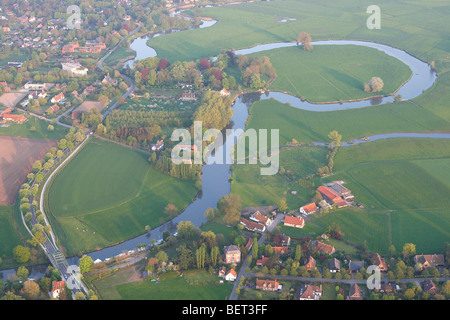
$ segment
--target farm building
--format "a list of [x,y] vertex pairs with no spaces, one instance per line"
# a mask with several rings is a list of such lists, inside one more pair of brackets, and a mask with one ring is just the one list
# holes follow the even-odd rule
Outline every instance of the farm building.
[[244,227],[251,231],[253,231],[264,232],[266,228],[263,224],[255,222],[243,218],[240,220],[240,224],[244,225]]
[[303,228],[305,224],[305,223],[304,219],[300,217],[286,216],[285,215],[284,221],[284,225],[287,226],[299,228]]
[[29,120],[24,116],[23,115],[11,114],[11,109],[7,108],[9,109],[7,109],[0,113],[0,123],[8,121],[11,121],[16,123],[20,123],[20,124],[25,122]]
[[250,216],[250,219],[254,221],[265,225],[268,226],[272,223],[272,220],[266,216],[262,215],[259,211],[256,211],[255,213]]
[[300,208],[299,210],[301,214],[306,215],[308,215],[316,212],[318,209],[315,203],[310,203],[306,205],[301,207]]
[[329,201],[333,203],[338,207],[343,207],[348,206],[346,202],[337,194],[333,191],[327,187],[323,186],[320,186],[318,189],[319,192]]

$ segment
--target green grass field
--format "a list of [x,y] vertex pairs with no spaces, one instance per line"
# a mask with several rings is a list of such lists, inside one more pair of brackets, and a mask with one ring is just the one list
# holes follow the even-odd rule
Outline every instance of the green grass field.
[[170,203],[174,204],[180,211],[191,202],[196,192],[193,181],[178,180],[153,169],[146,160],[148,156],[113,143],[97,139],[93,139],[67,166],[54,180],[48,193],[47,207],[54,219],[58,236],[69,253],[73,254],[90,250],[122,241],[142,233],[146,225],[156,227],[161,223],[160,219],[167,220],[163,209]]
[[[411,75],[411,69],[395,58],[375,49],[356,46],[316,46],[313,51],[307,52],[300,47],[284,48],[252,54],[257,57],[268,56],[277,73],[277,79],[270,85],[269,90],[286,91],[298,97],[303,97],[312,102],[325,102],[361,99],[377,95],[388,95],[394,93]],[[380,77],[384,83],[383,90],[375,94],[365,93],[363,89],[363,83],[367,82],[374,76]]]
[[[221,49],[238,49],[245,48],[261,43],[288,41],[295,41],[300,32],[305,31],[309,33],[313,40],[338,39],[356,39],[380,42],[404,49],[425,61],[436,61],[438,69],[449,68],[448,52],[450,52],[450,41],[446,35],[450,8],[442,1],[408,1],[396,2],[384,0],[376,2],[381,9],[382,28],[378,30],[367,29],[366,22],[369,15],[365,11],[373,2],[366,0],[355,2],[350,0],[334,1],[329,0],[317,1],[285,1],[245,3],[246,4],[201,9],[201,16],[211,17],[219,21],[213,26],[208,28],[179,32],[162,37],[157,37],[149,40],[148,45],[155,49],[160,57],[168,59],[172,62],[179,60],[193,60],[217,55]],[[296,19],[286,22],[279,22],[285,18]]]
[[[12,252],[15,246],[22,244],[22,242],[17,231],[16,221],[14,217],[14,207],[10,206],[0,206],[0,257],[5,256],[12,256]],[[2,266],[0,263],[0,269]]]
[[[179,276],[169,277],[161,280],[157,283],[146,280],[120,284],[114,284],[123,281],[123,276],[112,275],[112,276],[99,280],[95,280],[95,286],[100,292],[103,299],[108,300],[176,300],[224,300],[228,298],[233,287],[233,283],[228,283],[213,285],[189,285],[184,278]],[[196,277],[195,274],[191,274],[190,277]]]
[[0,136],[11,136],[28,138],[41,139],[48,139],[53,140],[58,139],[62,139],[68,131],[66,128],[54,124],[54,131],[48,131],[47,129],[50,122],[45,121],[32,116],[27,115],[28,121],[23,124],[18,124],[10,122],[6,123],[7,127],[0,127]]
[[[342,136],[342,141],[347,141],[353,138],[361,138],[369,135],[393,132],[430,132],[434,131],[447,132],[450,128],[449,121],[443,119],[421,106],[416,105],[408,101],[358,109],[326,112],[319,112],[300,110],[271,99],[255,102],[251,107],[247,128],[262,129],[279,129],[280,137],[280,145],[290,141],[294,138],[300,142],[309,142],[314,141],[329,142],[328,133],[336,129]],[[433,103],[432,99],[428,103]]]
[[[297,183],[298,179],[314,174],[318,168],[322,166],[326,157],[326,149],[321,147],[303,147],[299,148],[288,148],[282,149],[279,157],[280,165],[284,170],[283,176],[279,173],[271,176],[261,176],[260,171],[261,165],[239,165],[237,164],[232,166],[232,175],[231,192],[240,195],[244,206],[273,205],[286,195],[287,203],[290,210],[294,209],[308,202],[312,195],[311,190],[301,186]],[[291,194],[290,191],[297,191],[296,195]]]
[[440,252],[450,235],[450,226],[447,213],[450,208],[450,200],[444,195],[449,194],[450,190],[447,177],[450,164],[450,141],[438,139],[388,139],[340,149],[335,159],[335,174],[325,181],[340,179],[346,181],[348,187],[355,195],[356,200],[364,204],[365,210],[342,209],[323,216],[319,215],[313,222],[325,228],[334,222],[340,225],[345,235],[345,239],[360,245],[365,239],[371,250],[386,252],[391,243],[399,250],[407,242],[415,243],[417,252]]

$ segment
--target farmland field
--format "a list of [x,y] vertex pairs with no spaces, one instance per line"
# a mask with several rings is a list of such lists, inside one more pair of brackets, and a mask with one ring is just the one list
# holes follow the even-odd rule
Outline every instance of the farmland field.
[[174,204],[180,211],[191,202],[196,192],[193,181],[179,180],[161,173],[150,166],[147,161],[148,156],[116,144],[98,139],[94,139],[80,152],[54,180],[48,193],[46,204],[52,217],[53,223],[59,237],[70,254],[74,254],[119,242],[143,233],[145,226],[155,227],[168,219],[164,214],[164,208],[170,203]]
[[32,170],[33,163],[37,160],[42,160],[45,158],[45,154],[53,147],[57,146],[57,140],[30,139],[18,137],[6,137],[0,136],[0,205],[11,205],[15,203],[21,185],[26,182],[26,177]]
[[[404,64],[396,59],[375,49],[355,46],[315,46],[313,52],[306,52],[300,47],[284,48],[257,53],[252,55],[257,57],[268,56],[277,73],[277,79],[269,86],[269,90],[286,91],[298,97],[303,97],[312,102],[326,102],[367,98],[376,95],[388,95],[393,93],[411,76],[411,70]],[[384,83],[383,91],[375,93],[367,93],[363,91],[363,83],[367,82],[374,76],[380,77]]]

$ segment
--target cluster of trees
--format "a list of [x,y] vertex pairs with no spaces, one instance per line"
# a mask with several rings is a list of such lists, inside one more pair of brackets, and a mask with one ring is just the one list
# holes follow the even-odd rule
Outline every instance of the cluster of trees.
[[194,114],[193,119],[195,121],[202,121],[202,126],[205,130],[210,128],[221,130],[226,127],[229,123],[233,114],[232,103],[230,97],[225,96],[221,96],[219,92],[215,91],[207,91],[204,95],[201,101],[201,104]]
[[310,51],[314,48],[313,47],[311,44],[311,37],[308,33],[304,32],[302,32],[298,35],[297,40],[297,45],[302,44],[304,50],[306,51]]
[[172,159],[164,154],[158,158],[155,151],[149,159],[150,164],[151,164],[159,171],[170,175],[176,178],[192,180],[199,180],[202,168],[202,164],[188,164],[182,163],[178,165],[173,163]]
[[[242,72],[242,78],[244,86],[249,87],[253,89],[257,89],[266,88],[270,82],[276,78],[276,73],[275,69],[272,65],[269,58],[265,56],[257,58],[244,55],[239,55],[235,58],[238,69]],[[264,78],[268,78],[268,80],[264,80]]]
[[219,213],[223,215],[222,220],[225,224],[230,225],[235,225],[239,223],[241,217],[242,203],[240,196],[235,194],[230,193],[218,200],[217,206]]
[[382,91],[384,84],[383,80],[381,78],[377,77],[372,77],[368,83],[364,83],[363,86],[365,92],[370,93],[374,93]]
[[162,58],[150,57],[137,62],[133,67],[133,70],[128,71],[134,78],[136,85],[143,90],[145,87],[174,86],[179,83],[186,83],[191,84],[194,88],[198,90],[203,88],[207,88],[219,90],[224,87],[228,90],[233,90],[236,86],[236,79],[232,76],[228,76],[224,70],[229,66],[231,53],[223,53],[219,54],[216,60],[211,63],[209,59],[203,58],[197,61],[178,61],[171,64],[168,60]]
[[339,147],[341,144],[342,136],[335,130],[329,133],[328,137],[330,141],[328,148],[327,161],[327,165],[319,168],[317,171],[317,175],[321,176],[323,175],[330,174],[332,171],[334,164],[334,158],[337,152]]

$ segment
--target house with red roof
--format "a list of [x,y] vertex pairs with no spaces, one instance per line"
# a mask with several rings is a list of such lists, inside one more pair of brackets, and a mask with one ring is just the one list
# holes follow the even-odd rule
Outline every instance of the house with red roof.
[[244,225],[245,228],[251,231],[264,232],[266,228],[263,224],[251,221],[244,218],[243,217],[240,221],[240,224]]
[[317,240],[311,242],[311,248],[313,251],[317,251],[323,254],[331,255],[335,253],[335,247],[332,246],[324,243]]
[[299,300],[318,300],[321,298],[322,294],[322,286],[316,286],[305,284],[300,288],[299,296]]
[[306,215],[308,215],[314,213],[318,211],[318,208],[315,203],[310,203],[306,205],[301,207],[300,208],[299,210],[301,214]]
[[59,298],[64,291],[65,289],[65,282],[63,281],[54,281],[53,280],[52,285],[51,297],[55,299],[59,299]]
[[267,262],[269,259],[269,257],[262,257],[262,258],[257,260],[256,262],[256,266],[263,267],[264,267]]
[[57,103],[63,101],[65,98],[64,94],[62,92],[52,98],[51,101],[53,103]]
[[310,271],[316,268],[316,260],[311,256],[310,255],[305,265],[305,268],[309,271]]
[[225,276],[225,280],[230,281],[235,281],[237,277],[237,274],[235,270],[234,269],[230,269],[226,274]]
[[284,225],[287,226],[298,228],[303,228],[305,224],[305,220],[301,217],[295,217],[287,215],[284,219]]
[[327,187],[323,186],[319,186],[318,190],[322,195],[325,198],[329,201],[333,203],[338,207],[343,207],[348,206],[346,202],[338,195],[333,191]]
[[273,280],[269,280],[257,279],[256,282],[256,289],[266,291],[274,291],[281,290],[282,287],[277,281]]
[[0,113],[0,122],[12,121],[13,122],[21,124],[29,120],[28,119],[25,116],[16,114],[11,114],[11,109],[7,108],[9,109],[7,109]]
[[268,217],[263,215],[258,211],[255,212],[255,213],[250,216],[250,219],[254,221],[265,225],[268,226],[272,223],[272,220]]
[[371,261],[372,265],[377,265],[380,271],[381,272],[386,272],[388,269],[388,267],[386,263],[384,258],[383,258],[377,253],[373,255],[372,254]]

